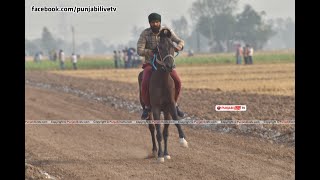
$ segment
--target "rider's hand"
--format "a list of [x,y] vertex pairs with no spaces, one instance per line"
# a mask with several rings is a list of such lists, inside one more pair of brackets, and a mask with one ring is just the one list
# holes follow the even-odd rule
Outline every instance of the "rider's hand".
[[181,48],[177,46],[175,47],[174,48],[175,52],[181,51]]
[[155,54],[159,53],[158,48],[157,47],[153,49],[152,52]]

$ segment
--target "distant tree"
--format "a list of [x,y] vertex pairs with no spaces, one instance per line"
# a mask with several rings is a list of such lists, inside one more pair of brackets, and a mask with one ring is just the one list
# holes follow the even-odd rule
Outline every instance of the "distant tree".
[[94,53],[98,54],[102,54],[106,52],[107,48],[107,47],[101,39],[102,38],[96,38],[92,40],[93,50]]
[[272,26],[271,25],[264,22],[263,17],[265,14],[265,12],[258,13],[249,5],[245,5],[244,11],[237,15],[237,21],[236,28],[238,32],[237,35],[237,39],[243,40],[245,43],[249,43],[251,45],[256,49],[262,49],[263,46],[268,40],[271,37],[275,34],[272,30]]
[[286,48],[294,48],[295,46],[295,25],[294,21],[290,18],[287,18],[284,22],[284,28],[282,32],[283,41],[284,41]]
[[272,29],[275,33],[275,35],[269,40],[267,45],[264,47],[267,49],[282,49],[295,48],[295,25],[294,21],[290,18],[285,19],[283,18],[277,18],[275,19],[269,19],[268,22],[271,26],[272,24]]
[[39,45],[38,45],[33,41],[31,41],[27,39],[25,39],[25,50],[27,54],[28,55],[32,55],[32,57],[35,53],[40,51],[40,49]]
[[189,35],[188,27],[188,23],[185,17],[183,16],[181,16],[180,19],[174,20],[172,20],[172,27],[174,32],[181,38],[185,40]]
[[202,17],[207,17],[211,18],[217,15],[224,14],[233,14],[234,10],[236,10],[238,3],[239,0],[197,0],[192,4],[191,13],[191,19],[192,19],[196,22]]
[[88,42],[85,42],[81,43],[81,44],[77,46],[77,48],[79,52],[79,53],[83,53],[81,54],[90,52],[90,43]]
[[233,42],[236,38],[235,36],[236,26],[236,21],[233,15],[231,14],[223,14],[225,13],[218,15],[213,18],[213,22],[214,24],[213,28],[213,32],[215,39],[215,40],[218,44],[218,47],[224,47],[222,50],[225,48],[229,52],[233,50],[232,48]]
[[185,41],[186,41],[185,46],[186,50],[192,49],[193,50],[196,52],[208,52],[209,50],[207,44],[209,44],[208,38],[207,38],[201,34],[195,29],[193,29],[190,35]]
[[233,32],[235,21],[232,15],[238,4],[238,0],[198,0],[192,4],[191,13],[191,18],[195,23],[197,32],[198,30],[201,34],[209,39],[209,43],[208,45],[212,46],[212,51],[222,51],[226,48],[229,48],[230,39],[233,39]]
[[43,50],[47,53],[51,51],[52,50],[57,48],[57,46],[56,42],[54,38],[50,32],[47,27],[44,27],[42,32],[41,45]]

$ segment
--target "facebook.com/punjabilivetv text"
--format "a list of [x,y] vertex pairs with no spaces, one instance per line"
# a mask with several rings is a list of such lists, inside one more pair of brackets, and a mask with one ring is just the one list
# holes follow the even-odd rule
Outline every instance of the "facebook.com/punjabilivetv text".
[[56,6],[52,7],[45,7],[47,6],[41,7],[31,6],[31,11],[34,12],[71,12],[75,13],[84,12],[116,12],[117,8],[115,7],[109,6],[111,7],[106,7],[102,5],[97,5],[99,6],[95,6],[77,7],[78,6],[70,7],[60,7]]

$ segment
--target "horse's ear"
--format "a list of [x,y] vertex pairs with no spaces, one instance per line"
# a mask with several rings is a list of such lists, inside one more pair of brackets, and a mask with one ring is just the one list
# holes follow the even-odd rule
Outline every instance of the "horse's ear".
[[171,31],[168,29],[163,29],[162,31],[161,29],[160,36],[164,36],[170,38],[171,36]]

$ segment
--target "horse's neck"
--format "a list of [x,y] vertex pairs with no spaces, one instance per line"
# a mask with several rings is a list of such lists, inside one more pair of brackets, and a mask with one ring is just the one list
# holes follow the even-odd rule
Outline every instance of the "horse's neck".
[[157,70],[152,73],[154,73],[158,76],[158,80],[160,84],[160,81],[164,83],[168,83],[169,78],[170,74],[169,72],[165,72],[160,69],[162,67],[159,67],[158,70]]

